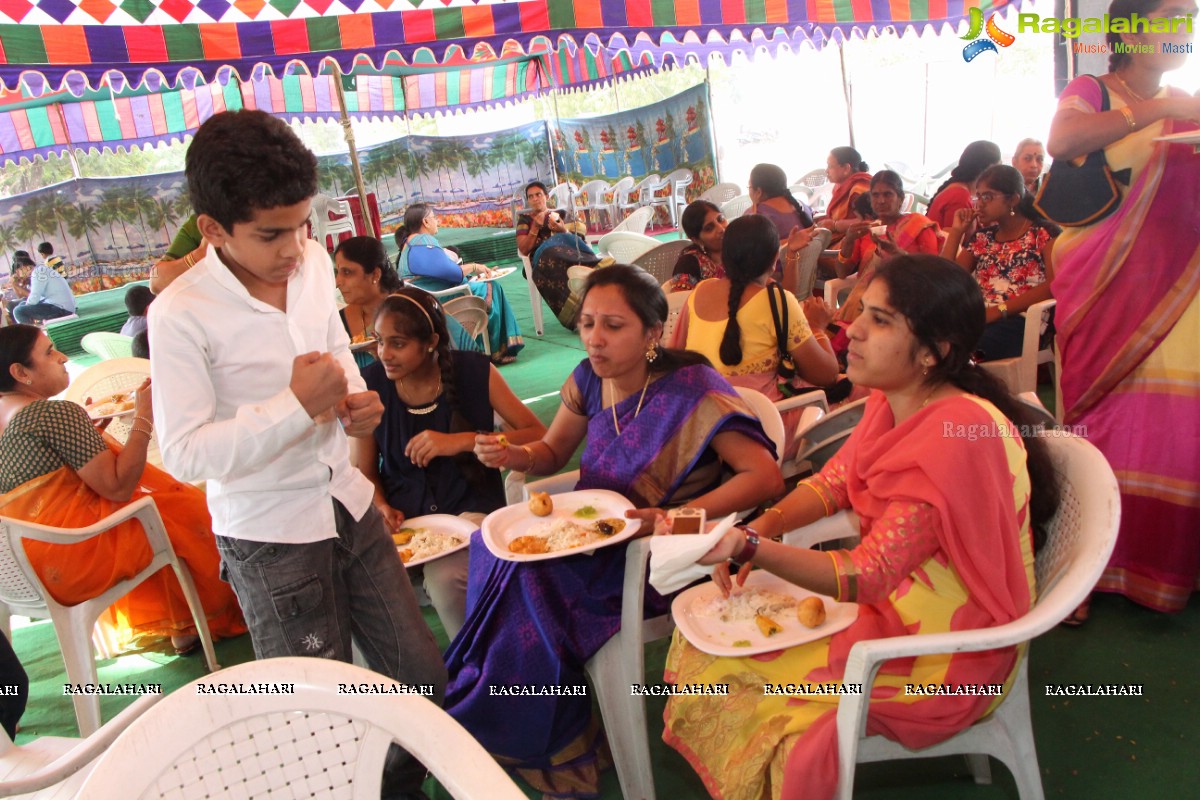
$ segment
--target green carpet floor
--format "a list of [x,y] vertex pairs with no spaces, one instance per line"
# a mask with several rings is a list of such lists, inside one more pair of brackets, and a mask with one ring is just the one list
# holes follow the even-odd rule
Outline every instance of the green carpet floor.
[[[1030,648],[1031,702],[1038,755],[1047,798],[1186,797],[1197,773],[1193,762],[1200,740],[1200,684],[1194,676],[1196,643],[1200,635],[1200,604],[1193,602],[1183,613],[1169,616],[1149,612],[1117,596],[1099,595],[1093,604],[1092,619],[1081,629],[1056,628],[1036,640]],[[542,338],[533,334],[529,297],[523,277],[517,272],[500,282],[519,319],[527,345],[515,363],[502,367],[502,376],[547,424],[557,409],[560,384],[583,356],[577,337],[561,328],[545,309],[547,330]],[[860,766],[856,796],[869,799],[916,800],[1015,798],[1015,789],[1008,771],[993,761],[995,785],[973,786],[961,757]],[[31,697],[17,742],[43,735],[77,735],[71,701],[63,693],[63,666],[50,623],[38,622],[14,629],[13,644],[31,677]],[[170,691],[204,674],[202,657],[177,657],[162,646],[98,664],[101,682],[156,682]],[[648,712],[652,753],[658,796],[669,800],[706,797],[703,786],[684,760],[661,742],[663,700],[649,699]],[[1046,696],[1045,684],[1138,684],[1145,688],[1142,697],[1059,698]],[[253,659],[249,636],[217,643],[218,661],[227,666]],[[647,647],[647,682],[660,680],[667,646],[665,639]],[[614,771],[604,775],[601,797],[609,800],[622,797]],[[100,700],[103,717],[109,720],[130,701],[109,696]],[[436,616],[427,608],[424,615],[443,645],[447,642]],[[426,787],[433,798],[450,797],[432,781]]]

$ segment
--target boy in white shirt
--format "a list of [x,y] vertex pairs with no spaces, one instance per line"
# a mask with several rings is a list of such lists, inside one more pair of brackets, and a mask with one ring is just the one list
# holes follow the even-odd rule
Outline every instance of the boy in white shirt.
[[[218,113],[200,127],[187,152],[185,172],[199,227],[210,246],[204,257],[160,294],[149,310],[149,337],[155,344],[152,379],[160,446],[166,468],[180,480],[207,479],[209,504],[225,577],[237,592],[259,658],[290,655],[351,660],[351,634],[372,669],[410,686],[431,687],[435,703],[443,699],[447,674],[434,638],[424,622],[408,578],[381,516],[372,504],[373,486],[350,462],[347,436],[370,436],[384,411],[377,394],[365,390],[335,306],[333,272],[328,254],[305,232],[311,198],[317,190],[316,159],[284,122],[257,110]],[[423,766],[394,752],[389,761],[384,796],[419,797]]]

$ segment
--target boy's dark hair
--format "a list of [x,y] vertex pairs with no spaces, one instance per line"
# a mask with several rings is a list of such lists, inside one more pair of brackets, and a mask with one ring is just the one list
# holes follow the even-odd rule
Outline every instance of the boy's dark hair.
[[148,334],[146,330],[142,330],[133,336],[131,347],[131,353],[132,357],[150,359],[150,354],[148,340]]
[[316,159],[286,123],[262,111],[244,109],[214,115],[198,129],[186,153],[185,168],[189,198],[196,213],[210,216],[231,233],[234,224],[251,220],[256,210],[295,205],[315,195],[318,187]]
[[53,255],[54,251],[52,244],[44,241],[37,246],[37,251],[40,255],[45,256]]
[[130,287],[126,292],[124,296],[124,301],[128,312],[130,316],[145,316],[149,305],[154,299],[154,295],[146,285],[139,284]]

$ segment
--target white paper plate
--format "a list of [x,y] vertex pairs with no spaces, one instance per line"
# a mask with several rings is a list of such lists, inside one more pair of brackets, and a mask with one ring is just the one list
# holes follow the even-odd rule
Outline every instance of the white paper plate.
[[[95,414],[93,409],[111,401],[110,399],[95,400],[85,408],[90,418],[94,421],[119,418],[135,414],[136,410],[136,406],[123,411],[107,414]],[[133,395],[138,387],[132,386],[124,390],[105,395],[105,398],[110,398],[119,395]]]
[[511,274],[516,271],[517,267],[505,267],[494,270],[491,277],[481,277],[473,276],[468,280],[472,283],[483,283],[501,279]]
[[[848,627],[857,619],[858,607],[856,603],[839,603],[830,598],[797,586],[760,569],[750,573],[744,588],[758,588],[789,595],[801,600],[810,596],[821,596],[826,608],[826,620],[815,628],[807,628],[794,616],[776,620],[784,630],[768,638],[763,635],[753,619],[737,622],[722,622],[718,617],[698,615],[694,610],[698,605],[720,596],[720,589],[712,581],[684,590],[672,603],[672,616],[681,634],[698,649],[711,655],[741,657],[776,651],[824,638]],[[749,642],[748,646],[734,646],[737,641]]]
[[136,412],[136,408],[109,414],[103,414],[99,415],[93,414],[89,409],[88,413],[92,421],[100,421],[108,419],[114,419],[134,415]]
[[[453,535],[462,538],[462,543],[432,556],[420,559],[412,560],[405,564],[406,569],[412,567],[441,558],[468,547],[471,534],[477,529],[475,524],[461,517],[442,514],[432,514],[404,520],[401,528],[424,528],[434,534]],[[401,545],[396,548],[398,552],[405,547]]]
[[1156,137],[1154,140],[1175,143],[1200,145],[1200,131],[1187,131],[1178,133]]
[[[605,490],[583,490],[552,495],[553,511],[549,516],[539,517],[531,512],[526,502],[508,506],[491,513],[484,519],[481,530],[484,543],[496,558],[517,562],[546,560],[592,552],[600,548],[624,542],[637,533],[641,525],[640,519],[625,519],[625,512],[635,506],[624,497],[614,492]],[[530,529],[563,517],[585,523],[591,520],[609,518],[623,518],[627,524],[623,530],[605,540],[576,548],[541,554],[521,554],[510,552],[508,545],[512,540],[527,533]],[[589,505],[596,510],[596,515],[585,518],[575,517],[575,511]]]
[[349,346],[350,352],[356,352],[369,349],[375,346],[377,342],[377,339],[373,338],[360,342],[352,342]]

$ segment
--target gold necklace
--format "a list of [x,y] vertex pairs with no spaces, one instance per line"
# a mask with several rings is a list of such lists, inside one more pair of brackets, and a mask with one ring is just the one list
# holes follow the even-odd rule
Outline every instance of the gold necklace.
[[[609,388],[612,401],[610,407],[612,413],[615,431],[618,436],[621,434],[615,407],[617,404],[615,386],[609,380]],[[648,370],[645,381],[635,412],[634,417],[636,419],[640,412],[648,386],[650,378],[650,374]]]
[[[1139,102],[1145,102],[1148,98],[1133,90],[1125,80],[1117,73],[1113,73],[1129,95]],[[1157,87],[1151,96],[1155,95],[1159,92]]]
[[[438,399],[442,392],[442,385],[440,377],[439,378],[433,401],[427,405],[418,407],[409,406],[408,411],[413,414],[420,415],[426,415],[431,413],[437,409],[439,404]],[[401,392],[406,393],[407,391],[404,385],[402,378],[398,379]]]

